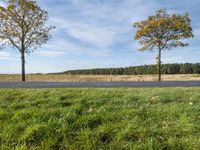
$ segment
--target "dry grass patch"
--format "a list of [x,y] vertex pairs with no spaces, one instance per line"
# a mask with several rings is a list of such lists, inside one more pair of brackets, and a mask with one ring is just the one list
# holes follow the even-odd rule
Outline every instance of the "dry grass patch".
[[[157,75],[76,75],[58,74],[41,74],[37,75],[27,75],[27,81],[32,81],[55,82],[70,82],[89,81],[156,81],[157,79]],[[187,81],[191,80],[195,81],[196,80],[200,80],[200,74],[181,74],[177,75],[162,75],[162,80],[167,81]],[[0,82],[14,82],[19,81],[21,80],[21,76],[19,75],[0,75]]]

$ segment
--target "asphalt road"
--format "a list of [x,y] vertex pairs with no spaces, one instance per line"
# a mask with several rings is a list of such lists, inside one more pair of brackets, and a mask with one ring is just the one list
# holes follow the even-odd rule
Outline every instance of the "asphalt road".
[[24,82],[26,83],[18,82],[1,82],[0,84],[0,88],[109,88],[128,87],[200,87],[200,81],[165,81],[159,82],[153,81],[151,82]]

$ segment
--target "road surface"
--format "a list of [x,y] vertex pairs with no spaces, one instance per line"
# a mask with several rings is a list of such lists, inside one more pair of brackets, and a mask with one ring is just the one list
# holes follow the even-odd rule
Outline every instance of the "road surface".
[[109,88],[128,87],[200,87],[200,81],[165,81],[159,82],[153,81],[151,82],[24,82],[26,83],[18,82],[1,82],[0,84],[0,88]]

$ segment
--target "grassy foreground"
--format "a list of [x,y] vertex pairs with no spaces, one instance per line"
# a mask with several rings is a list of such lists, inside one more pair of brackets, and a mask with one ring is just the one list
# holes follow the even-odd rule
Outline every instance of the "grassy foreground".
[[110,149],[157,150],[185,150],[200,150],[200,88],[143,88],[137,89],[121,88],[119,89],[53,89],[31,90],[0,90],[0,141],[2,150],[13,149],[21,150],[32,149],[53,149],[57,150],[76,149],[76,150],[83,149],[87,150],[94,149]]
[[[26,76],[27,81],[31,81],[54,82],[69,82],[92,81],[157,81],[158,79],[157,75],[78,75],[58,74],[31,74]],[[162,75],[162,80],[167,81],[187,81],[191,80],[195,81],[196,80],[200,80],[200,74],[181,74],[165,75],[166,74]],[[12,82],[21,81],[21,75],[12,75],[0,74],[0,82]]]

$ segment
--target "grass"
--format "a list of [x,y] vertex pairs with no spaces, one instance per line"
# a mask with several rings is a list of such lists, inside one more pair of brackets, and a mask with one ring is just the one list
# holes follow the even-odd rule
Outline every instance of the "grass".
[[[62,82],[71,81],[75,82],[84,81],[157,81],[157,75],[76,75],[58,74],[30,74],[32,75],[27,75],[27,81],[42,81],[46,82],[50,81],[51,82]],[[169,81],[175,81],[173,80],[179,81],[196,80],[200,80],[200,74],[181,74],[177,75],[162,75],[162,80]],[[19,75],[6,75],[0,74],[0,82],[8,82],[21,81],[21,76]]]
[[139,150],[200,150],[200,88],[120,88],[118,89],[53,89],[31,90],[0,90],[0,141],[2,150],[8,150],[12,149],[21,150],[44,150],[48,149],[57,150],[61,150],[72,149],[77,150],[82,149],[89,150],[98,149],[107,150],[111,149],[124,150],[128,149]]

